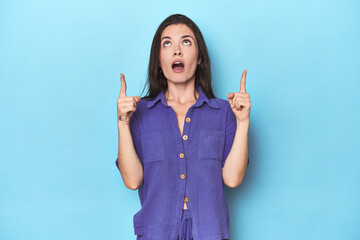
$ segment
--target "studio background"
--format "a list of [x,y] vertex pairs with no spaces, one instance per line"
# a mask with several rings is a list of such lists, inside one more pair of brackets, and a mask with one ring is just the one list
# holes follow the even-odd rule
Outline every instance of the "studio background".
[[248,69],[246,89],[251,98],[249,141],[250,164],[242,184],[236,189],[225,187],[230,213],[230,232],[232,240],[319,240],[354,240],[360,237],[360,154],[359,127],[360,107],[360,2],[355,0],[321,1],[250,0],[246,1],[76,1],[0,1],[0,239],[8,240],[39,239],[65,240],[134,239],[133,216],[140,208],[138,193],[125,187],[120,174],[115,165],[118,144],[116,102],[120,89],[120,72],[125,73],[128,96],[140,95],[146,81],[147,68],[152,38],[160,22],[173,13],[182,13],[193,19],[204,35],[212,61],[213,88],[218,98],[226,99],[226,93],[239,91],[242,70]]

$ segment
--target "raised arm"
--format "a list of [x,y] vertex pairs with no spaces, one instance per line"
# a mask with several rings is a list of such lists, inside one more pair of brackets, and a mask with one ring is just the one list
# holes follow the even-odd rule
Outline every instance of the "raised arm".
[[125,78],[123,74],[121,74],[121,84],[120,93],[117,102],[118,133],[118,138],[119,142],[118,147],[118,158],[117,165],[123,179],[125,186],[130,189],[135,190],[142,185],[143,179],[143,168],[140,160],[137,154],[134,146],[132,137],[130,129],[130,119],[132,115],[136,109],[137,104],[140,100],[139,96],[134,97],[126,96],[126,85]]
[[234,139],[233,144],[225,162],[222,172],[223,174],[223,180],[226,185],[230,187],[234,188],[240,185],[242,181],[245,174],[248,162],[248,138],[249,118],[251,105],[250,100],[250,95],[246,91],[246,78],[247,70],[245,70],[242,75],[240,86],[240,91],[238,92],[228,94],[229,103],[236,117],[236,130]]

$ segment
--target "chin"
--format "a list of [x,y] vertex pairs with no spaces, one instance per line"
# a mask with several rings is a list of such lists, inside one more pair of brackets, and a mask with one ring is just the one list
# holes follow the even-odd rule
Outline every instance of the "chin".
[[179,74],[175,75],[175,76],[171,74],[171,75],[168,79],[166,76],[167,81],[170,81],[174,83],[185,83],[190,81],[195,77],[193,76],[194,77],[189,77],[182,75],[182,76]]

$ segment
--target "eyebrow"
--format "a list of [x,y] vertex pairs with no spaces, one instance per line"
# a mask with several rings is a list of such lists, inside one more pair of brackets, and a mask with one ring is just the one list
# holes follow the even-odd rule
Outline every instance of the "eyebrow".
[[[193,39],[193,40],[195,39],[191,36],[189,35],[185,35],[181,37],[182,39],[185,38],[189,37]],[[164,39],[171,39],[171,37],[169,36],[165,36],[160,40],[162,41]]]

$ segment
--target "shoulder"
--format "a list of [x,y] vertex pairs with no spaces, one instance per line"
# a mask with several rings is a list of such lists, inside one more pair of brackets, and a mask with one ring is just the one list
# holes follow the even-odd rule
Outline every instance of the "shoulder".
[[212,100],[216,102],[219,107],[220,111],[221,110],[220,114],[224,116],[226,118],[226,122],[235,122],[236,118],[235,115],[232,110],[230,104],[228,100],[221,99],[217,98],[212,98]]
[[[145,98],[141,98],[139,102],[137,103],[135,112],[133,113],[140,122],[143,118],[147,118],[155,115],[159,112],[158,111],[154,111],[154,106],[151,107],[151,105],[153,105],[152,100],[153,102],[153,99]],[[152,104],[150,105],[149,105],[151,102]]]
[[140,98],[140,100],[136,105],[136,109],[133,114],[132,117],[133,118],[141,118],[142,114],[143,116],[144,111],[146,111],[148,102],[149,102],[149,100],[142,98]]
[[142,108],[146,108],[148,104],[151,100],[152,99],[146,98],[142,97],[144,98],[140,98],[140,102],[139,100],[137,107],[138,106]]
[[153,99],[146,98],[142,97],[144,98],[140,98],[140,100],[137,104],[136,110],[138,110],[138,109],[142,111],[146,110],[148,109],[148,105]]
[[230,106],[229,102],[227,101],[229,100],[225,100],[220,98],[210,98],[209,100],[210,104],[214,105],[215,106],[216,106],[223,111],[225,111],[225,112],[229,110]]

